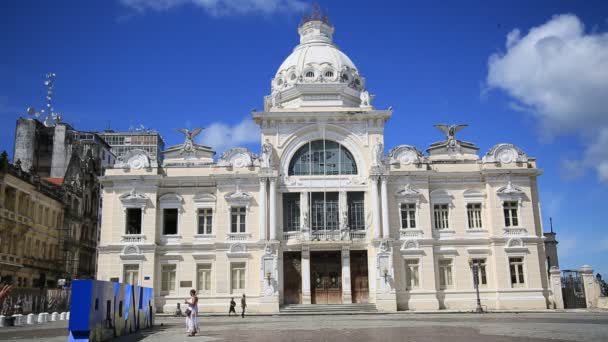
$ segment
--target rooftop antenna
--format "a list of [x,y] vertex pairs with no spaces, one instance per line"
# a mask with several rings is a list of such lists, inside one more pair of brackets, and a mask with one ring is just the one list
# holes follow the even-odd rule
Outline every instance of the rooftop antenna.
[[550,219],[550,232],[553,233],[554,233],[553,228],[552,221],[552,217],[548,218]]
[[48,73],[44,82],[45,87],[47,88],[46,103],[45,108],[39,112],[36,111],[34,107],[28,107],[26,111],[28,115],[32,116],[36,119],[39,119],[43,116],[45,116],[43,124],[48,127],[53,126],[58,123],[61,122],[62,118],[61,114],[54,112],[53,107],[54,82],[56,75],[55,73]]

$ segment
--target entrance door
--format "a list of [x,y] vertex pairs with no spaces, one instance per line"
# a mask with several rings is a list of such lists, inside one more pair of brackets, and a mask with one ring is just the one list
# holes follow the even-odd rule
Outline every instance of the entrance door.
[[341,252],[311,252],[311,302],[314,304],[342,304],[341,268]]
[[290,304],[302,304],[301,295],[301,287],[302,283],[301,270],[301,252],[284,252],[283,257],[284,262],[283,269],[284,279],[283,283],[284,288],[283,293],[284,297],[283,300],[285,305]]
[[351,280],[351,287],[353,303],[369,303],[368,271],[367,251],[351,251],[350,258]]

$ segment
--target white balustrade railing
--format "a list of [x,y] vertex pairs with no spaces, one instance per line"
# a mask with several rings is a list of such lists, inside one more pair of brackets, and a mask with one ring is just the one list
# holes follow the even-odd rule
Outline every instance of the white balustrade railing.
[[400,232],[400,239],[403,240],[411,239],[420,238],[422,237],[423,233],[421,230],[417,229],[401,229]]
[[312,231],[311,234],[311,240],[327,241],[340,240],[341,240],[341,235],[340,231],[336,230],[327,230],[323,231]]
[[146,239],[146,236],[142,234],[126,234],[128,235],[123,235],[121,241],[123,243],[136,244],[141,243],[145,243]]
[[350,238],[353,240],[364,240],[366,237],[366,231],[350,231]]
[[283,233],[283,239],[284,241],[295,240],[301,240],[301,232],[299,231],[289,231]]
[[251,236],[251,234],[249,233],[228,233],[227,236],[227,240],[232,241],[241,241],[248,240]]
[[506,227],[504,228],[503,229],[503,235],[508,236],[516,236],[527,235],[527,232],[526,228],[520,227]]

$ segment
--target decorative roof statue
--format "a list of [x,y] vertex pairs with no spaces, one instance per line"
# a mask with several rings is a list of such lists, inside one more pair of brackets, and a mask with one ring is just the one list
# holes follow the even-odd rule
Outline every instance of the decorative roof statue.
[[458,146],[458,142],[455,136],[456,133],[469,125],[465,124],[453,125],[441,124],[437,124],[433,126],[437,128],[441,131],[446,135],[447,145],[448,148],[454,150]]
[[190,154],[194,152],[194,144],[193,140],[196,136],[202,132],[203,128],[194,128],[192,131],[185,129],[180,128],[176,130],[184,134],[186,138],[184,143],[180,152],[180,154]]

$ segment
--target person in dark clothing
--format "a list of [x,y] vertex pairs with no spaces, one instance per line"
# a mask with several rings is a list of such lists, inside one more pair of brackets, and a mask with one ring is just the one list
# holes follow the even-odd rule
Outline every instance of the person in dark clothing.
[[232,297],[230,302],[229,317],[231,314],[232,313],[236,314],[234,315],[236,316],[237,314],[235,310],[236,304],[236,302],[235,302],[233,297]]
[[243,319],[245,315],[245,311],[247,306],[246,301],[246,297],[244,293],[241,299],[242,314],[241,315]]

